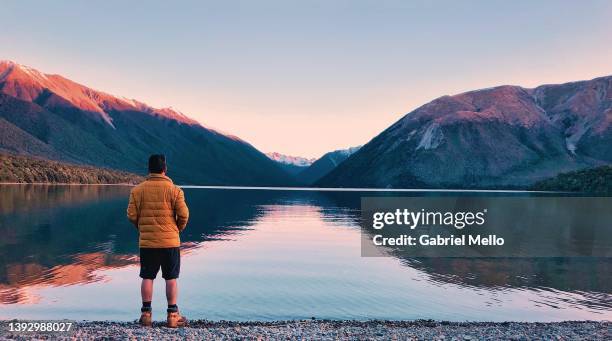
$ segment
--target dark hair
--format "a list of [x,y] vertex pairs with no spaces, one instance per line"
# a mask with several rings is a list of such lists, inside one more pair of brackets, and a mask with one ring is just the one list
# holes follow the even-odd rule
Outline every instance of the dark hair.
[[164,155],[162,154],[154,154],[149,157],[148,166],[149,173],[161,173],[165,171],[166,171],[166,159]]

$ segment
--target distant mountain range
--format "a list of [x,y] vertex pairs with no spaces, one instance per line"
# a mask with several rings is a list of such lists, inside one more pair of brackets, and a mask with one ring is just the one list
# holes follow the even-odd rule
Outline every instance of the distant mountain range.
[[273,161],[246,142],[234,136],[224,134],[203,126],[179,112],[170,108],[158,109],[137,101],[107,94],[74,82],[59,75],[45,74],[23,65],[3,60],[0,64],[0,151],[37,156],[49,159],[123,170],[143,174],[146,170],[147,157],[153,153],[165,153],[169,164],[169,175],[179,183],[188,184],[231,185],[295,185],[295,180]]
[[169,175],[180,184],[265,186],[377,187],[382,188],[525,188],[558,174],[612,163],[612,76],[557,85],[544,85],[531,89],[514,86],[502,86],[441,97],[412,111],[363,146],[331,152],[316,160],[273,153],[264,154],[240,138],[211,129],[171,108],[158,109],[138,101],[108,94],[77,83],[58,75],[46,74],[11,61],[0,61],[0,152],[37,157],[72,164],[114,169],[139,174],[146,173],[146,160],[151,153],[165,153],[169,163]]
[[310,159],[302,157],[296,156],[291,156],[275,152],[270,152],[265,154],[271,159],[277,162],[285,171],[294,176],[295,176],[310,166],[316,159]]
[[313,163],[307,168],[303,170],[297,175],[299,180],[305,184],[311,185],[334,169],[342,162],[358,150],[361,146],[333,151],[327,153]]
[[350,147],[352,148],[338,150],[326,153],[318,159],[309,159],[301,157],[289,156],[278,153],[267,153],[268,157],[276,161],[288,172],[293,175],[296,181],[301,185],[309,186],[336,167],[339,164],[360,148],[361,147]]
[[407,114],[364,146],[358,151],[317,182],[317,186],[334,187],[431,188],[493,188],[524,187],[562,172],[612,163],[612,76],[557,85],[544,85],[531,89],[514,86],[502,86],[463,93],[455,96],[443,96]]
[[280,153],[274,152],[270,152],[265,154],[271,159],[280,163],[285,164],[293,165],[301,167],[306,167],[310,166],[313,162],[317,160],[316,158],[309,159],[304,157],[294,156],[285,155]]

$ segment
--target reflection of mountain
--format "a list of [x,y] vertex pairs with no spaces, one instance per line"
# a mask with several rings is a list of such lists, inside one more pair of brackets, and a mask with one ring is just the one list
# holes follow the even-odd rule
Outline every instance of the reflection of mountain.
[[[35,285],[68,285],[102,280],[95,271],[128,266],[137,263],[138,246],[136,230],[126,221],[125,210],[130,186],[97,186],[79,185],[71,186],[39,185],[0,185],[0,196],[0,255],[0,303],[8,304],[28,301],[32,298],[25,294],[23,288]],[[188,189],[184,190],[191,210],[189,226],[181,235],[183,251],[189,252],[208,240],[231,239],[234,234],[246,229],[266,213],[266,206],[277,205],[320,205],[329,207],[333,205],[316,193],[300,193],[284,191],[244,191]]]
[[0,303],[7,304],[29,302],[36,299],[27,294],[22,288],[39,285],[61,286],[95,282],[103,279],[95,272],[103,270],[137,264],[137,258],[128,256],[109,254],[102,252],[94,252],[84,254],[77,254],[70,257],[70,263],[51,266],[45,266],[35,262],[29,263],[9,263],[5,265],[6,269],[4,269],[6,276],[0,284]]
[[601,274],[612,274],[612,262],[603,258],[597,260],[581,258],[453,258],[407,258],[402,261],[409,266],[428,272],[434,280],[440,282],[453,283],[478,287],[554,288],[559,290],[612,292],[612,281]]
[[[127,197],[130,187],[121,186],[59,185],[37,185],[25,184],[23,185],[0,185],[0,222],[2,222],[6,215],[10,214],[27,216],[29,212],[59,207],[72,207],[91,202],[108,200],[113,198],[122,197]],[[4,227],[3,223],[0,227]]]
[[[557,290],[569,293],[567,298],[568,302],[596,309],[608,309],[612,308],[612,260],[608,258],[510,258],[506,259],[500,258],[491,259],[483,258],[407,258],[402,260],[405,265],[422,271],[428,274],[431,280],[440,283],[450,283],[459,285],[503,290],[508,288],[529,289],[540,290],[544,305],[547,292]],[[403,256],[395,254],[398,258]]]
[[[431,281],[442,284],[449,284],[498,290],[513,289],[525,289],[541,291],[542,299],[546,297],[546,293],[557,290],[568,293],[567,301],[597,309],[612,309],[612,258],[570,257],[514,257],[510,258],[454,257],[439,257],[440,252],[432,251],[430,257],[414,257],[414,251],[398,247],[381,249],[384,254],[397,258],[406,266],[419,270],[428,275]],[[593,235],[583,235],[579,230],[562,236],[550,231],[549,236],[558,247],[565,247],[566,238],[575,239],[593,238]],[[530,243],[530,231],[516,231],[515,242],[529,244],[520,246],[526,248],[538,247]],[[536,233],[546,233],[541,229]],[[464,250],[462,254],[470,253]]]
[[0,150],[58,160],[123,170],[138,173],[144,171],[148,155],[156,153],[165,153],[169,161],[171,175],[180,183],[222,185],[287,185],[295,183],[278,165],[245,141],[203,126],[179,112],[170,108],[157,109],[135,100],[114,96],[82,85],[58,75],[46,74],[13,62],[0,61]]
[[[568,299],[580,305],[609,309],[612,305],[612,258],[566,258],[562,257],[552,258],[470,258],[414,257],[409,253],[398,249],[394,250],[386,249],[387,254],[400,260],[405,265],[426,273],[431,280],[441,284],[445,283],[502,290],[506,288],[531,289],[543,291],[543,298],[548,290],[558,290],[570,293]],[[506,215],[499,218],[518,222],[511,232],[512,243],[527,244],[526,248],[533,248],[538,246],[529,244],[535,233],[551,238],[557,242],[556,247],[566,247],[568,242],[589,246],[599,243],[598,239],[610,240],[610,230],[608,221],[602,221],[595,231],[588,231],[577,226],[561,234],[560,231],[546,231],[546,229],[532,229],[539,223],[525,224],[516,218],[516,212],[528,210],[552,209],[541,203],[536,205],[528,199],[514,201],[514,206],[504,207]],[[388,196],[384,193],[357,193],[350,195],[340,192],[322,192],[326,199],[326,205],[336,207],[334,214],[341,212],[349,217],[353,222],[361,221],[360,201],[361,197]],[[566,209],[567,216],[560,216],[555,219],[570,219],[572,209]],[[560,205],[563,201],[547,201],[548,206]],[[586,214],[590,212],[588,207],[583,207],[578,210]],[[330,214],[327,219],[338,219]],[[420,197],[424,193],[414,193]],[[322,213],[326,215],[326,210],[322,208]],[[558,208],[550,211],[555,213]]]
[[[0,187],[0,233],[3,237],[0,242],[0,297],[4,303],[12,303],[25,299],[20,291],[22,287],[36,284],[53,285],[73,284],[98,280],[93,272],[101,269],[127,266],[137,261],[137,232],[125,219],[125,209],[130,188],[125,186],[86,186],[6,185]],[[266,203],[261,197],[245,195],[238,198],[219,191],[186,191],[188,200],[193,209],[189,227],[182,235],[183,249],[195,248],[203,240],[222,238],[248,226],[258,214],[257,203]]]
[[14,186],[0,186],[0,199],[2,209],[0,213],[0,232],[3,236],[0,242],[0,295],[3,303],[18,302],[28,298],[19,290],[24,286],[41,284],[60,285],[81,283],[95,280],[94,270],[133,264],[135,260],[126,253],[107,253],[108,248],[112,246],[111,233],[119,240],[136,241],[132,231],[124,224],[117,222],[117,213],[123,213],[126,197],[130,187],[118,186],[62,186],[24,185]]
[[[0,264],[0,303],[7,304],[31,300],[27,288],[42,285],[68,285],[103,280],[96,271],[129,266],[137,261],[137,233],[124,217],[129,187],[115,186],[46,186],[24,185],[19,186],[0,186]],[[406,266],[416,269],[427,275],[432,282],[503,290],[515,288],[530,290],[558,290],[568,294],[576,304],[598,308],[611,306],[609,294],[612,290],[612,259],[599,259],[537,258],[523,259],[413,258],[397,252],[391,254]],[[191,220],[187,229],[181,237],[184,247],[192,250],[206,244],[209,240],[231,240],[270,213],[271,206],[278,215],[278,221],[283,222],[281,214],[303,214],[315,210],[326,223],[357,228],[360,219],[360,201],[362,196],[387,195],[383,193],[238,190],[196,189],[186,188],[185,193],[191,209]],[[304,210],[294,209],[284,211],[283,206],[308,206]],[[586,297],[591,297],[595,303],[586,301]]]
[[612,75],[591,80],[554,85],[544,85],[530,90],[516,86],[502,86],[468,92],[452,96],[443,96],[412,111],[373,139],[322,179],[316,184],[329,187],[430,188],[511,187],[526,186],[561,172],[590,166],[612,163],[612,157]]

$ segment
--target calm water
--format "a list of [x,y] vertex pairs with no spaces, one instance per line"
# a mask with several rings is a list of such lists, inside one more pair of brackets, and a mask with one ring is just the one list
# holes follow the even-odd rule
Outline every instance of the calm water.
[[[592,319],[612,320],[612,262],[609,258],[469,259],[430,258],[404,259],[399,257],[367,258],[360,256],[359,208],[361,192],[324,192],[204,189],[185,189],[192,218],[183,236],[183,252],[179,306],[188,317],[218,320],[263,320],[317,318],[344,319],[374,319],[511,320],[543,321]],[[73,186],[1,185],[0,193],[0,318],[55,318],[113,320],[134,320],[140,307],[136,230],[124,219],[129,187],[111,186]],[[159,319],[164,317],[163,281],[155,281],[154,314]]]

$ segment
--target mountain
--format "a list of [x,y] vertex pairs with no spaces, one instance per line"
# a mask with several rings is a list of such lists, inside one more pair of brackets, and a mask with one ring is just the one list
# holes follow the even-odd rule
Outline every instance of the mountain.
[[552,178],[540,181],[534,184],[530,189],[542,191],[557,191],[578,192],[596,194],[612,194],[612,166],[607,165],[593,168],[570,172],[560,174]]
[[311,165],[316,159],[310,159],[302,157],[296,156],[291,156],[282,154],[275,152],[270,152],[265,154],[271,159],[277,162],[285,171],[294,176],[296,175]]
[[537,181],[568,171],[612,163],[612,76],[589,80],[556,85],[544,85],[531,89],[514,86],[502,86],[463,93],[458,95],[441,97],[410,112],[377,136],[318,182],[319,186],[402,188],[481,188],[526,187]]
[[169,174],[175,181],[185,184],[226,185],[290,185],[296,183],[278,165],[245,141],[203,126],[194,120],[171,108],[157,109],[135,100],[118,97],[84,86],[58,75],[45,74],[31,68],[9,61],[1,61],[0,69],[0,149],[13,153],[37,156],[48,159],[122,170],[139,173],[145,170],[148,156],[153,153],[164,153],[168,161]]
[[67,183],[90,184],[136,184],[142,181],[145,177],[129,173],[107,169],[96,168],[89,166],[82,166],[66,163],[46,160],[41,158],[21,156],[6,154],[0,154],[0,183]]
[[314,183],[323,176],[327,174],[361,147],[362,146],[354,147],[346,149],[338,150],[326,153],[322,157],[318,159],[307,168],[302,171],[298,174],[299,180],[309,185]]
[[312,159],[296,156],[291,156],[282,154],[275,152],[270,152],[265,155],[273,160],[283,164],[288,164],[297,166],[302,167],[307,167],[311,165],[316,159],[312,158]]

